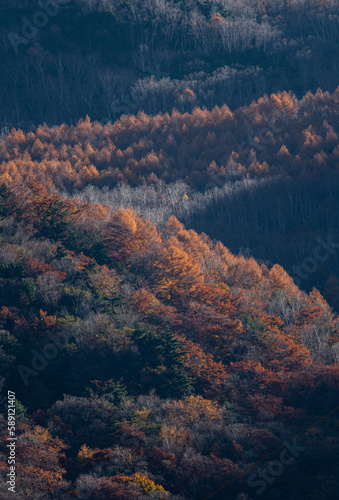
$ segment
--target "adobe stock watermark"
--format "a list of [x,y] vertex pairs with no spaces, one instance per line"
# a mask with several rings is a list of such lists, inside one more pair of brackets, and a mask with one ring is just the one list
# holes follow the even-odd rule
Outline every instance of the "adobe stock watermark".
[[16,402],[15,393],[12,391],[8,391],[8,404],[7,408],[8,418],[8,434],[7,441],[9,441],[7,445],[8,451],[8,457],[7,462],[9,469],[7,476],[8,478],[7,482],[9,485],[8,490],[15,494],[16,480],[16,439],[17,441],[16,432]]
[[331,240],[329,235],[326,241],[319,237],[317,238],[318,246],[314,250],[312,255],[304,259],[302,263],[298,266],[294,265],[289,273],[297,286],[300,286],[304,280],[308,279],[310,276],[312,274],[318,270],[320,263],[325,262],[330,256],[335,254],[337,249],[339,248],[339,244]]
[[56,17],[60,10],[60,6],[64,6],[73,0],[39,0],[39,5],[42,10],[38,10],[33,14],[31,19],[24,17],[21,18],[22,21],[21,34],[14,33],[12,32],[8,33],[8,38],[15,52],[19,54],[19,48],[22,44],[27,45],[35,39],[39,29],[43,28],[47,26],[51,18]]
[[40,353],[36,348],[31,350],[32,357],[30,367],[22,364],[18,365],[17,369],[25,386],[28,386],[30,377],[39,375],[48,365],[50,361],[54,360],[62,349],[65,348],[69,341],[69,337],[64,333],[60,333],[54,337],[49,337],[50,342],[44,345]]
[[251,474],[250,475],[247,480],[248,485],[252,488],[256,488],[255,493],[258,495],[262,494],[266,489],[268,485],[272,485],[276,479],[278,477],[282,475],[286,466],[292,465],[300,455],[300,453],[305,451],[307,447],[298,445],[295,437],[291,443],[288,442],[284,443],[284,447],[280,452],[278,459],[270,462],[267,467],[258,469],[258,471]]

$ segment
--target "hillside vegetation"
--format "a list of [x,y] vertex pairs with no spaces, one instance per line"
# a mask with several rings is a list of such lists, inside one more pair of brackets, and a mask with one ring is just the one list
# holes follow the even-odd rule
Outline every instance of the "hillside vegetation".
[[[277,459],[283,443],[296,437],[300,456],[260,498],[299,498],[318,498],[325,494],[336,495],[337,416],[333,411],[338,403],[338,320],[316,289],[308,295],[300,291],[278,264],[270,270],[250,258],[234,256],[227,248],[192,230],[186,230],[173,216],[161,232],[129,210],[113,211],[103,206],[65,200],[34,183],[29,189],[1,187],[0,205],[1,227],[0,336],[3,383],[17,393],[19,418],[18,441],[20,493],[15,498],[101,498],[144,499],[227,498],[242,492],[254,495],[260,486],[249,473],[257,475],[257,462],[266,467]],[[1,497],[10,498],[4,485]]]

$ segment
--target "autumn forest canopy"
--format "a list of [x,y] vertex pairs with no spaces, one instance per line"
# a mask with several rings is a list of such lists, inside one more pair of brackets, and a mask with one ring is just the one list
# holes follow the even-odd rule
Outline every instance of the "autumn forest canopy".
[[[335,0],[51,0],[41,1],[11,0],[1,2],[0,145],[0,498],[6,500],[272,500],[331,500],[337,498],[339,471],[339,85],[339,7]],[[10,467],[8,394],[15,394],[15,474]],[[15,480],[15,491],[9,489],[9,470]]]

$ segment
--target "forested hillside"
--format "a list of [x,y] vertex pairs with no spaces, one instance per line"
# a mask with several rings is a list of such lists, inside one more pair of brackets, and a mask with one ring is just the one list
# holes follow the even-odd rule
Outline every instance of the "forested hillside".
[[336,500],[339,487],[339,0],[1,0],[0,9],[0,499],[9,500]]
[[[164,499],[241,498],[261,492],[261,498],[335,498],[338,477],[334,457],[338,454],[337,417],[333,411],[338,404],[338,320],[317,290],[305,295],[278,264],[269,270],[251,258],[236,257],[222,245],[185,228],[173,216],[162,231],[128,210],[113,211],[103,206],[64,200],[34,183],[29,189],[2,187],[0,201],[1,229],[0,336],[2,381],[16,392],[18,420],[18,492],[15,498]],[[275,474],[281,448],[290,440],[293,454],[286,469]],[[259,479],[258,471],[264,467],[273,470],[268,482]],[[11,498],[4,483],[1,498]]]

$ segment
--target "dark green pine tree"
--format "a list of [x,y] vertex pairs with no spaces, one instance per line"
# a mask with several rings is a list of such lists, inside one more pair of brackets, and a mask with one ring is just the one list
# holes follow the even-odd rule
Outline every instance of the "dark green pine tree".
[[168,330],[164,330],[160,333],[155,332],[142,325],[138,324],[133,333],[133,340],[138,348],[139,355],[136,373],[140,373],[140,379],[135,381],[141,390],[147,391],[153,388],[159,396],[177,398],[192,393],[192,386],[189,378],[185,371],[184,364],[180,357],[179,344],[173,334]]
[[66,203],[62,200],[57,199],[45,204],[44,209],[40,214],[39,229],[39,234],[53,240],[57,239],[62,241],[65,237],[67,230],[71,225],[71,221],[70,223],[71,216],[69,208]]

